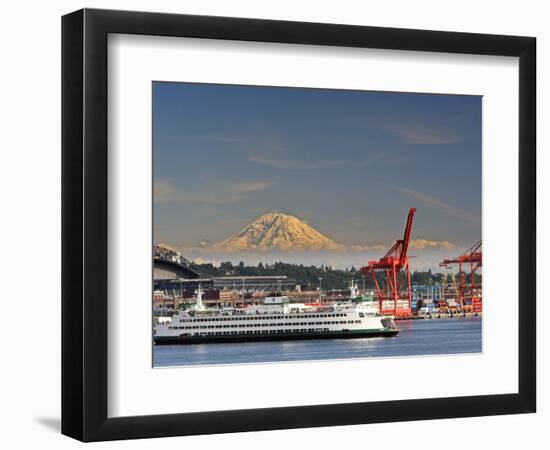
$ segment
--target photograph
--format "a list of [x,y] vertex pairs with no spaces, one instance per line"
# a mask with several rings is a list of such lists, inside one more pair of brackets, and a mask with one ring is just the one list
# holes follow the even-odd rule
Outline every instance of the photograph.
[[482,96],[172,82],[152,82],[153,210],[153,249],[152,335],[154,367],[357,359],[482,353]]

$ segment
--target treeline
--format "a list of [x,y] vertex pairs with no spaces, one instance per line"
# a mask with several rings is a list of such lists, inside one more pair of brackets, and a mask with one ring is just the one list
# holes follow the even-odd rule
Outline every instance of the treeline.
[[[322,290],[341,289],[349,288],[350,280],[355,279],[359,287],[363,287],[363,281],[367,289],[374,289],[374,282],[370,274],[362,278],[364,274],[354,267],[345,270],[335,269],[329,266],[309,266],[277,262],[270,264],[260,262],[257,266],[248,266],[241,262],[235,265],[230,262],[223,262],[218,268],[210,264],[192,264],[192,268],[204,277],[241,276],[272,276],[283,275],[301,285],[303,290],[316,289],[319,285],[319,278],[322,278]],[[414,271],[411,275],[412,284],[432,285],[438,283],[452,283],[452,274],[432,273],[431,269],[427,271]],[[481,282],[481,277],[477,274],[475,282]],[[377,274],[377,279],[382,282],[382,274]],[[405,274],[401,272],[400,276],[404,282]],[[456,283],[458,283],[458,274],[455,274]]]

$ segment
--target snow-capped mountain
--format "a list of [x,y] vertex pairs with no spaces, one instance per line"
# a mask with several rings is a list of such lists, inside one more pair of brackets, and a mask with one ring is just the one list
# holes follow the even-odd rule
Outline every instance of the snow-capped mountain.
[[228,251],[259,250],[281,250],[285,251],[298,250],[338,250],[344,247],[324,235],[303,221],[294,216],[277,211],[273,211],[259,217],[236,234],[214,245],[213,248]]

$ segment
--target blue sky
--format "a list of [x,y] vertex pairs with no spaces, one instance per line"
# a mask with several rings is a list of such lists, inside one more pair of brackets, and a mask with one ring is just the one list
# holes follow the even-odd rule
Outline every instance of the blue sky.
[[261,214],[275,209],[296,215],[341,244],[370,246],[391,244],[401,234],[408,208],[418,207],[413,238],[465,247],[481,238],[481,97],[317,89],[240,86],[162,82],[153,84],[154,218],[154,240],[182,247],[195,246],[202,240],[217,242],[234,233]]

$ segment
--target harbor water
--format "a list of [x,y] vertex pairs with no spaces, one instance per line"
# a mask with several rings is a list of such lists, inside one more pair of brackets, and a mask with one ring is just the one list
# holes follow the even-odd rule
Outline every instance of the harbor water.
[[322,360],[357,358],[414,356],[450,354],[477,353],[482,352],[482,318],[443,318],[441,319],[407,320],[397,322],[400,332],[396,337],[320,340],[261,342],[208,344],[174,345],[153,346],[153,367],[223,364],[232,364]]

